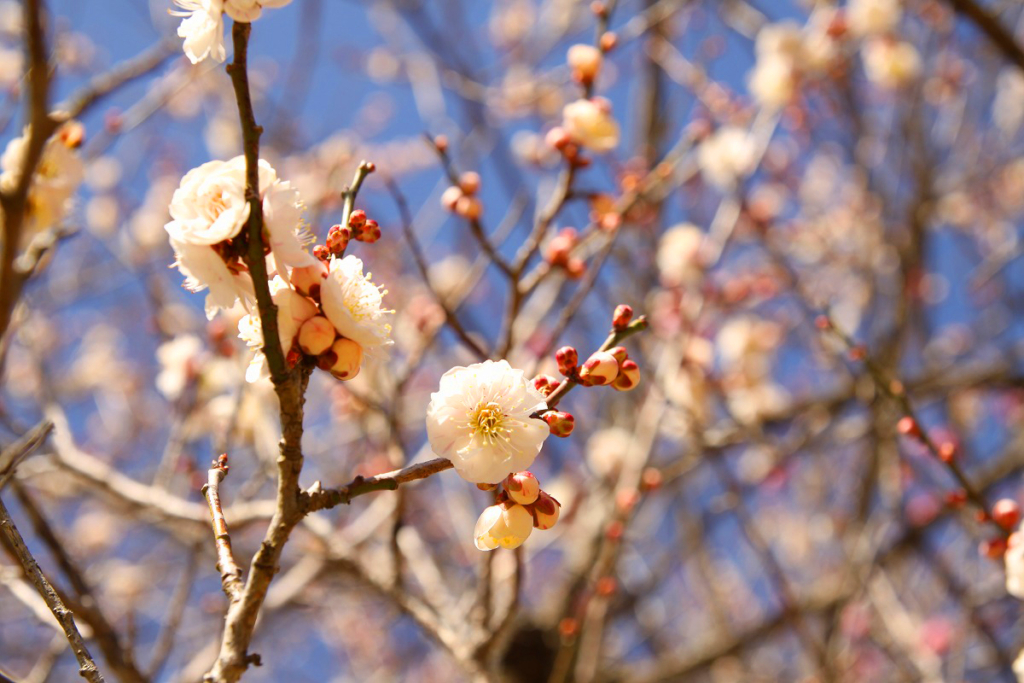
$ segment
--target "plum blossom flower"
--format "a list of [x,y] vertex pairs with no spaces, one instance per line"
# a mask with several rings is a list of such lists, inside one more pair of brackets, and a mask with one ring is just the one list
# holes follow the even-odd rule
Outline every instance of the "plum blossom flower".
[[209,57],[220,63],[226,60],[226,53],[223,35],[223,22],[224,0],[174,0],[181,11],[171,11],[171,15],[183,17],[176,34],[184,39],[183,51],[193,65]]
[[183,51],[194,65],[209,57],[218,62],[222,62],[227,58],[223,35],[223,14],[227,13],[233,21],[249,23],[261,17],[263,7],[282,7],[292,0],[173,0],[181,11],[171,11],[172,16],[184,17],[177,31],[178,36],[184,38]]
[[392,327],[389,320],[394,311],[382,308],[384,294],[388,293],[372,283],[372,273],[363,274],[363,264],[360,258],[350,255],[340,259],[332,257],[327,278],[323,280],[320,290],[321,303],[324,313],[341,335],[358,343],[369,357],[386,355],[386,348],[394,343],[390,337]]
[[529,469],[550,432],[544,420],[531,418],[531,414],[547,407],[544,397],[525,376],[522,370],[513,369],[505,359],[497,362],[488,360],[468,367],[454,367],[442,376],[438,392],[432,393],[426,419],[429,442],[435,453],[451,460],[458,474],[471,483],[498,483],[510,473]]
[[[189,171],[172,197],[170,211],[172,220],[164,226],[176,255],[176,265],[187,278],[186,287],[193,291],[210,290],[206,307],[208,317],[212,317],[218,309],[230,307],[239,298],[246,303],[252,299],[252,283],[239,262],[224,258],[222,248],[241,233],[249,217],[250,207],[245,197],[245,158],[240,155],[228,161],[211,161]],[[263,205],[265,231],[277,273],[287,284],[288,268],[313,265],[316,261],[304,248],[304,234],[300,227],[302,204],[297,192],[289,183],[279,180],[275,171],[265,160],[259,160],[259,180]]]
[[474,539],[476,547],[480,550],[495,550],[498,546],[510,549],[519,547],[530,535],[534,527],[534,519],[528,510],[522,505],[510,503],[499,505],[492,505],[485,509],[478,519],[474,532]]
[[563,110],[563,128],[572,141],[595,152],[602,153],[610,151],[618,145],[620,136],[619,125],[612,115],[610,103],[602,98],[580,99],[565,106]]
[[[77,139],[66,133],[79,124],[73,122],[68,124],[46,142],[42,155],[35,169],[29,191],[25,219],[25,234],[26,238],[60,223],[70,208],[71,199],[84,178],[84,165],[75,148]],[[23,135],[11,140],[0,157],[0,187],[7,191],[14,190],[21,178],[28,140],[28,128]]]

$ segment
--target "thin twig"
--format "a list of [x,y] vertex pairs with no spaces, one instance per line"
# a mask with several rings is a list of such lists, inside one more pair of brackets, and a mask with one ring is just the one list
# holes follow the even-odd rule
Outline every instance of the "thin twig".
[[217,558],[217,568],[221,573],[222,588],[232,603],[239,601],[243,589],[242,572],[234,557],[229,533],[219,494],[219,485],[227,475],[229,467],[226,454],[222,454],[208,471],[208,481],[202,490],[210,509],[212,527],[214,532]]
[[15,525],[6,507],[0,498],[0,532],[12,547],[23,569],[61,626],[74,652],[79,665],[79,674],[91,683],[101,683],[105,680],[99,671],[75,623],[74,617],[42,573],[38,564],[30,552]]

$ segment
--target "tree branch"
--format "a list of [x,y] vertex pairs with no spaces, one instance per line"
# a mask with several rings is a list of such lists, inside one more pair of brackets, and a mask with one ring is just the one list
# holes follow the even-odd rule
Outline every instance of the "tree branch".
[[219,485],[227,475],[228,471],[227,455],[223,453],[208,471],[208,482],[203,488],[203,493],[209,506],[214,534],[217,556],[217,568],[221,573],[221,579],[224,592],[232,603],[236,602],[240,599],[243,588],[242,572],[234,557],[230,537],[219,494]]

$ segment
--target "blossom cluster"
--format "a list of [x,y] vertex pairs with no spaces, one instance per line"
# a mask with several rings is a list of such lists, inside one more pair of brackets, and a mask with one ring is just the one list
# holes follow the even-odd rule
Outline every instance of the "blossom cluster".
[[[262,159],[258,164],[267,270],[272,276],[269,287],[277,312],[278,340],[290,366],[295,366],[304,355],[315,357],[317,365],[343,380],[357,376],[364,356],[381,357],[391,343],[389,316],[394,312],[383,308],[383,291],[373,283],[358,257],[343,255],[348,241],[332,240],[334,250],[318,247],[319,259],[306,250],[310,239],[302,222],[303,205],[299,194],[288,182],[280,180],[271,165]],[[170,208],[172,220],[165,225],[176,259],[175,264],[186,278],[185,286],[192,291],[208,290],[206,309],[209,318],[239,302],[248,313],[239,322],[239,335],[251,347],[262,348],[264,341],[259,311],[254,310],[255,290],[243,249],[251,206],[246,197],[246,161],[241,155],[228,161],[211,161],[187,173],[172,198]],[[377,241],[380,227],[368,228],[364,212],[353,212],[347,232],[357,229],[362,241]],[[267,376],[264,355],[257,351],[246,377],[251,382]],[[332,229],[331,235],[338,236],[342,229]]]

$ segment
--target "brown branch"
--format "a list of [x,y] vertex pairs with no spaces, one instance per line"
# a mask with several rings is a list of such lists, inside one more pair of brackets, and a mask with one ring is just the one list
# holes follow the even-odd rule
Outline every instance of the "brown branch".
[[973,0],[945,0],[955,12],[965,17],[977,27],[1007,59],[1016,64],[1019,68],[1024,69],[1024,51],[1015,39],[1011,32],[1004,27],[994,15]]
[[22,460],[29,455],[46,440],[53,428],[53,423],[45,419],[7,448],[0,452],[0,492],[13,477],[16,469]]
[[261,664],[259,655],[248,652],[258,616],[288,538],[305,513],[299,482],[303,461],[301,446],[305,392],[313,366],[305,362],[292,370],[288,369],[280,344],[277,328],[277,312],[270,296],[264,257],[262,204],[258,184],[259,137],[262,131],[255,121],[247,74],[247,50],[251,25],[235,21],[232,29],[234,60],[228,67],[236,95],[243,135],[247,174],[246,194],[252,208],[249,220],[247,261],[255,288],[264,338],[264,352],[271,370],[271,377],[279,403],[282,434],[278,464],[276,508],[260,548],[252,559],[248,576],[241,596],[230,604],[225,620],[225,626],[218,658],[203,680],[218,683],[235,683],[249,666]]
[[79,674],[91,683],[103,683],[104,679],[87,648],[75,623],[74,617],[42,573],[38,564],[25,544],[2,500],[0,500],[0,532],[12,547],[26,574],[46,603],[63,630],[79,664]]
[[212,527],[214,532],[217,560],[217,568],[221,573],[221,580],[224,592],[232,603],[236,602],[240,599],[243,588],[242,572],[234,557],[230,537],[219,494],[219,486],[228,473],[227,455],[223,453],[208,471],[208,481],[202,490],[210,509]]
[[319,481],[303,493],[304,507],[306,512],[329,509],[341,504],[349,504],[353,498],[372,492],[386,490],[395,490],[402,484],[426,478],[435,474],[452,468],[453,464],[445,458],[436,458],[422,463],[418,463],[401,469],[369,477],[357,477],[347,485],[332,489],[321,489]]
[[60,124],[48,112],[50,69],[42,24],[43,0],[25,0],[23,18],[25,27],[26,59],[25,81],[29,84],[25,118],[29,123],[24,155],[17,184],[12,190],[0,191],[0,206],[3,210],[3,238],[0,250],[0,338],[7,330],[16,304],[27,276],[16,268],[15,260],[20,246],[28,203],[28,195],[34,173],[42,157],[46,143]]

